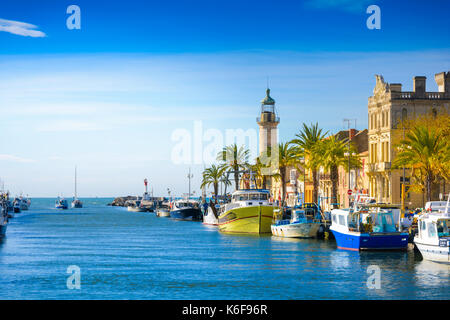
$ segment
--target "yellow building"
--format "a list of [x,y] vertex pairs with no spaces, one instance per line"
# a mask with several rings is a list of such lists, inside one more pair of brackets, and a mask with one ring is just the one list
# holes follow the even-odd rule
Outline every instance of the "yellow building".
[[[385,82],[381,75],[376,75],[376,84],[372,95],[368,100],[368,115],[369,129],[368,133],[369,151],[369,166],[368,171],[370,182],[369,191],[370,195],[375,197],[378,202],[401,204],[401,182],[410,183],[410,173],[406,170],[392,170],[391,166],[395,153],[393,146],[396,140],[404,134],[404,130],[401,125],[402,120],[411,119],[424,114],[450,113],[450,72],[443,72],[435,75],[439,90],[438,92],[426,92],[426,77],[420,76],[413,77],[413,91],[402,91],[402,84]],[[424,203],[423,194],[409,194],[405,205],[411,208],[422,207]]]

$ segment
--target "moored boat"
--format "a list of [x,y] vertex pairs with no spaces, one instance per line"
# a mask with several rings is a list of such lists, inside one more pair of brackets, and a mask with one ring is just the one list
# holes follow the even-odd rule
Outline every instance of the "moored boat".
[[75,171],[74,188],[74,197],[71,203],[71,207],[74,208],[82,208],[83,206],[83,205],[82,201],[77,198],[77,169],[75,166]]
[[133,212],[144,212],[148,210],[146,208],[142,206],[142,202],[139,200],[134,201],[136,202],[131,203],[127,206],[127,210]]
[[425,212],[418,217],[418,232],[414,238],[414,242],[421,254],[424,260],[428,260],[441,263],[450,264],[450,196],[445,206],[434,201],[427,203]]
[[280,220],[276,220],[274,224],[271,225],[271,230],[273,235],[281,237],[296,238],[312,238],[317,236],[321,224],[320,220],[315,217],[314,213],[306,209],[293,209],[292,212],[291,219]]
[[156,215],[159,217],[170,217],[170,210],[168,206],[163,204],[157,208],[156,211]]
[[20,213],[21,211],[20,199],[19,198],[15,198],[13,202],[13,213]]
[[174,201],[170,213],[170,217],[174,219],[181,220],[198,221],[202,221],[202,214],[198,201],[191,199],[180,199]]
[[6,232],[8,224],[8,205],[6,199],[2,199],[0,205],[0,238],[4,237],[6,234]]
[[220,232],[231,233],[269,234],[270,234],[273,217],[274,206],[269,202],[269,190],[250,189],[235,191],[232,195],[231,202],[221,206],[218,224]]
[[220,205],[210,202],[206,208],[205,212],[203,212],[203,224],[217,226],[218,224],[218,213],[220,209]]
[[58,197],[56,201],[55,202],[55,208],[57,209],[61,209],[63,210],[68,209],[68,203],[66,199],[61,197]]
[[21,212],[22,211],[28,210],[31,203],[31,201],[26,197],[21,196],[17,199],[19,199],[19,204]]
[[408,233],[404,233],[399,231],[396,225],[392,210],[384,209],[380,206],[375,204],[358,204],[356,201],[354,208],[342,209],[333,209],[331,213],[332,223],[330,228],[336,240],[337,246],[340,249],[357,251],[362,250],[406,250],[408,243]]

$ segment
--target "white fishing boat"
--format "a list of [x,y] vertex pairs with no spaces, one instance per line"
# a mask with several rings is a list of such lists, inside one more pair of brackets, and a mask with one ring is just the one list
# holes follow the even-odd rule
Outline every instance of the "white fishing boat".
[[448,200],[444,206],[442,201],[435,201],[427,202],[425,212],[420,215],[418,219],[418,233],[414,238],[414,243],[419,250],[424,260],[428,260],[436,262],[450,264],[450,193]]
[[25,211],[28,210],[31,203],[31,202],[27,197],[21,196],[17,199],[19,199],[19,203],[20,209],[21,211]]
[[304,209],[296,209],[292,210],[292,214],[291,219],[278,220],[271,226],[271,230],[273,235],[281,237],[296,238],[312,238],[317,236],[319,229],[321,224],[320,219],[316,219],[315,213],[306,208]]
[[167,204],[163,204],[157,208],[156,211],[156,215],[159,217],[170,217],[170,209],[168,205]]
[[133,212],[144,212],[148,210],[146,208],[142,206],[142,202],[140,200],[136,200],[136,201],[131,203],[127,206],[127,210]]
[[77,169],[75,166],[75,172],[74,189],[74,197],[72,202],[71,203],[71,207],[74,208],[82,208],[83,206],[83,205],[82,201],[77,198]]
[[208,225],[218,226],[218,218],[220,207],[220,205],[219,204],[215,204],[211,202],[208,205],[207,209],[203,214],[203,224]]

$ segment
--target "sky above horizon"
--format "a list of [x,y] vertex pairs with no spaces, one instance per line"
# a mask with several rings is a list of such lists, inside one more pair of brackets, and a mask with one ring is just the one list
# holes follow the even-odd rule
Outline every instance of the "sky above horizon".
[[[188,191],[187,173],[190,166],[194,175],[192,189],[200,193],[201,171],[212,161],[207,157],[198,155],[206,151],[211,132],[226,137],[227,130],[240,129],[257,134],[256,118],[268,82],[281,120],[279,127],[280,142],[292,139],[303,123],[319,122],[320,126],[331,132],[343,130],[343,118],[356,119],[356,129],[367,129],[367,100],[374,90],[375,74],[382,74],[387,82],[402,83],[405,91],[412,90],[412,78],[417,75],[427,76],[427,91],[438,91],[433,74],[450,70],[450,56],[448,14],[450,5],[449,1],[395,1],[310,0],[306,1],[129,1],[125,2],[95,1],[18,1],[0,3],[0,67],[4,81],[0,82],[0,109],[2,116],[0,162],[0,178],[12,194],[24,193],[33,196],[72,196],[74,167],[78,167],[78,196],[117,196],[143,193],[143,178],[148,178],[155,195],[167,195],[167,187],[177,196]],[[81,30],[69,30],[66,26],[67,6],[77,4],[81,10]],[[381,30],[368,30],[366,8],[374,3],[381,8]],[[180,144],[190,142],[190,161],[178,163],[172,153]]]

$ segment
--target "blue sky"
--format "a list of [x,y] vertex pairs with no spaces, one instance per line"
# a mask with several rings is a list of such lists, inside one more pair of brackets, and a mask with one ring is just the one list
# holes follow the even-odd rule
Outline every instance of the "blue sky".
[[[302,122],[317,122],[327,130],[336,131],[343,128],[342,118],[357,118],[357,129],[367,128],[367,99],[372,93],[376,74],[382,74],[387,82],[402,82],[404,90],[412,90],[412,76],[426,75],[428,91],[437,91],[433,74],[450,70],[449,26],[447,16],[450,6],[448,1],[358,1],[336,0],[282,1],[210,1],[75,1],[17,1],[0,4],[0,67],[4,81],[0,82],[0,108],[2,115],[0,162],[0,177],[13,193],[23,192],[35,196],[72,195],[73,166],[79,166],[79,196],[109,196],[142,193],[142,178],[147,177],[156,194],[164,194],[168,186],[176,195],[187,191],[187,170],[190,165],[194,173],[193,188],[198,190],[203,164],[175,164],[171,156],[175,143],[170,137],[177,130],[186,130],[193,134],[194,120],[201,120],[204,130],[257,129],[255,121],[268,79],[281,121],[280,140],[285,141],[293,137]],[[369,30],[366,26],[366,7],[375,3],[381,8],[381,30]],[[67,30],[66,7],[76,3],[81,9],[81,30]]]

